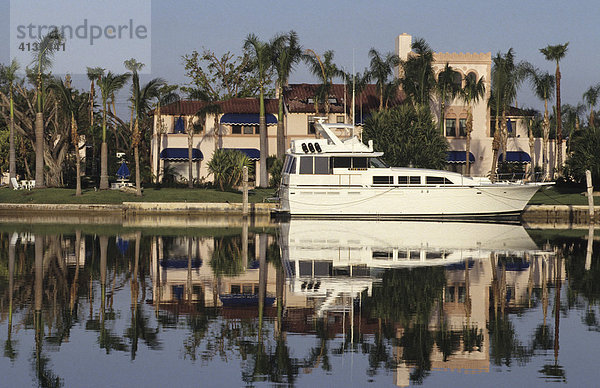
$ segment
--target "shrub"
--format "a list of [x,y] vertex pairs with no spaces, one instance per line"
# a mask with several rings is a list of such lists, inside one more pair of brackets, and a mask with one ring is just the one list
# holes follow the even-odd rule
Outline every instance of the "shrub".
[[221,191],[240,185],[243,179],[243,168],[244,166],[248,167],[249,173],[253,167],[247,156],[241,152],[236,150],[229,150],[219,149],[214,152],[212,159],[208,163],[208,167],[209,173],[213,175],[215,185],[218,185]]
[[283,161],[280,159],[275,159],[271,165],[269,171],[270,176],[269,185],[271,187],[278,187],[280,183],[281,179],[281,175],[283,166]]

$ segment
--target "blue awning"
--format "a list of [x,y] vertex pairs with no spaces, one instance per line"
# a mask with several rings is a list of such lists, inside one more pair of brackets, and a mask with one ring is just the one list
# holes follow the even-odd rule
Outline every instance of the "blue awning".
[[[447,156],[446,162],[449,163],[466,163],[466,151],[448,151]],[[469,159],[470,163],[474,163],[475,161],[475,157],[474,157],[473,153],[469,152]]]
[[225,150],[235,150],[239,151],[243,153],[251,160],[259,160],[260,158],[260,152],[258,149],[250,148],[225,148]]
[[[251,113],[227,113],[222,116],[220,120],[220,124],[233,125],[259,125],[259,114]],[[277,118],[272,114],[266,114],[266,125],[277,125]]]
[[[531,158],[529,154],[523,151],[507,151],[506,154],[506,161],[510,163],[529,163],[531,162]],[[498,158],[499,163],[504,161],[502,152],[501,154],[500,152],[500,154]]]
[[125,162],[122,162],[122,163],[116,174],[119,179],[124,179],[130,176],[130,171],[127,166]]
[[[164,160],[177,161],[188,161],[188,148],[164,148],[160,154],[160,158]],[[203,154],[199,149],[193,148],[192,151],[192,161],[203,160]]]

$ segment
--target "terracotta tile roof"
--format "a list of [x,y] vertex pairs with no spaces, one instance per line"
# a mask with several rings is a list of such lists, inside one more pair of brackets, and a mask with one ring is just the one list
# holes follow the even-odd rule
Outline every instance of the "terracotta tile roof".
[[[221,107],[221,113],[259,113],[259,98],[235,98],[229,100],[217,102]],[[161,108],[161,114],[172,115],[193,115],[208,104],[207,102],[194,100],[180,100],[182,101],[172,103]],[[277,99],[265,99],[265,105],[266,113],[277,114],[278,110]]]
[[[309,101],[315,94],[320,84],[289,84],[284,91],[288,110],[293,113],[314,113],[314,103]],[[379,96],[375,84],[369,84],[361,95],[356,97],[357,110],[362,104],[363,112],[367,112],[379,109]],[[336,98],[336,103],[330,105],[330,113],[344,113],[344,99],[346,98],[343,84],[333,84],[331,89],[330,98]],[[389,103],[393,106],[400,104],[404,99],[404,92],[398,91],[396,98]],[[324,103],[319,106],[319,112],[324,112]],[[351,93],[346,104],[351,105]]]

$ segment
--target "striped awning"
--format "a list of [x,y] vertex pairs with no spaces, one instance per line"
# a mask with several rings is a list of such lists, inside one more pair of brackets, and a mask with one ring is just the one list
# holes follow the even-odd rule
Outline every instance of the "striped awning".
[[[455,163],[457,164],[462,163],[466,163],[466,151],[448,151],[447,156],[446,162],[449,163]],[[474,153],[469,152],[469,159],[470,163],[474,163],[475,162],[475,158],[473,154]]]
[[[507,151],[506,154],[506,162],[511,163],[529,163],[531,162],[531,158],[529,154],[527,152],[523,151]],[[498,158],[499,163],[504,161],[503,155],[501,152]]]
[[255,160],[259,160],[260,158],[260,152],[258,149],[250,148],[225,148],[225,150],[236,150],[241,152],[245,154],[248,158],[248,159],[253,161]]
[[[259,125],[259,114],[255,113],[227,113],[222,116],[220,120],[220,124],[233,125]],[[267,125],[277,125],[277,118],[272,114],[266,114],[265,118]]]
[[[161,151],[160,156],[161,159],[171,161],[188,161],[188,148],[166,148]],[[192,161],[203,160],[203,154],[199,149],[193,148],[192,151]]]

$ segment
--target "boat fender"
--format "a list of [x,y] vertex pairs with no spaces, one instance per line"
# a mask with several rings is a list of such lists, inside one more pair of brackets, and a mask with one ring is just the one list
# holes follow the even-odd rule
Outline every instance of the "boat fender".
[[317,143],[315,143],[314,146],[317,152],[321,153],[322,151],[322,150],[319,144]]
[[306,143],[302,143],[302,147],[301,145],[303,152],[308,153],[309,151],[307,146]]
[[312,143],[308,143],[308,147],[311,153],[314,153],[315,151],[315,149]]

